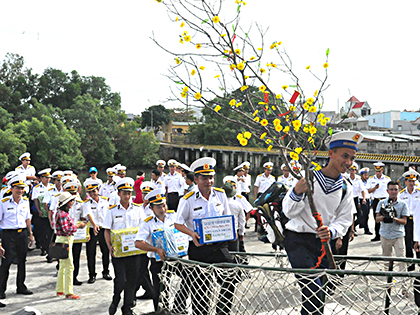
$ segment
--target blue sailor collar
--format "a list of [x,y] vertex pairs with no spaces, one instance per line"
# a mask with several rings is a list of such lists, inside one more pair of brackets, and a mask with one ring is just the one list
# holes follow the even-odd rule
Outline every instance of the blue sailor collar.
[[329,194],[338,190],[342,188],[343,186],[343,178],[341,174],[340,175],[337,179],[333,179],[327,176],[325,176],[320,170],[318,171],[314,171],[314,175],[320,186],[324,192],[325,194]]

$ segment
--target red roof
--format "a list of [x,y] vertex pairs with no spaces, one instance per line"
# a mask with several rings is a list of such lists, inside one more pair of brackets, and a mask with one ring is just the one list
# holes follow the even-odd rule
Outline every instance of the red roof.
[[352,96],[347,102],[360,102],[356,97]]
[[355,104],[352,108],[354,109],[358,108],[362,108],[365,102],[359,102]]

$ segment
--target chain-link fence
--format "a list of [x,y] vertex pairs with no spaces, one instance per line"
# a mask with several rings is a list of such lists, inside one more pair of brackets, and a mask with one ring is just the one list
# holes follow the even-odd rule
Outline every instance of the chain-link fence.
[[286,255],[276,254],[265,254],[235,253],[237,264],[215,264],[211,265],[182,259],[172,259],[165,262],[161,272],[162,288],[160,302],[160,307],[174,314],[212,315],[233,314],[250,315],[261,314],[302,314],[322,314],[354,315],[359,314],[420,314],[414,299],[420,299],[420,272],[405,272],[407,265],[419,264],[420,260],[390,257],[336,256],[337,264],[343,268],[345,263],[345,270],[329,270],[291,269]]

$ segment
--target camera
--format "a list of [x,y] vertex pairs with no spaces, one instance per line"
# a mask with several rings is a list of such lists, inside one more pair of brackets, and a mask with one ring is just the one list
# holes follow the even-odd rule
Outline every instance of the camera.
[[397,215],[396,211],[393,205],[388,203],[387,205],[382,204],[381,206],[380,213],[383,217],[383,222],[386,223],[393,223],[394,219]]

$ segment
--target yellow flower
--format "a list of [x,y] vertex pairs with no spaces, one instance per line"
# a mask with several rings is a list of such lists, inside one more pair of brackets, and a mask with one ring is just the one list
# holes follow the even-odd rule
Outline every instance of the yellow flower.
[[178,58],[175,59],[177,65],[178,63],[178,66],[181,62],[182,61]]
[[184,42],[182,38],[178,41],[182,44],[184,43]]
[[227,54],[230,52],[228,50],[224,50],[224,53]]
[[236,65],[232,64],[229,65],[231,70],[235,69],[236,67]]
[[263,85],[259,87],[259,89],[262,93],[263,92],[266,90],[266,86]]
[[199,92],[197,92],[194,97],[198,100],[200,100],[202,96],[201,95]]
[[260,71],[261,73],[265,73],[266,70],[263,68],[261,68]]
[[326,116],[322,113],[319,113],[317,117],[317,122],[319,122]]
[[254,117],[258,114],[258,110],[255,110],[253,114]]
[[186,98],[187,94],[188,93],[184,91],[184,92],[181,93],[181,97]]
[[272,109],[275,110],[277,110],[277,108],[273,105],[272,104]]
[[251,61],[256,59],[254,58],[256,57],[251,57],[250,59]]
[[246,85],[244,86],[242,86],[241,89],[242,92],[248,88],[248,86]]
[[325,68],[325,69],[329,67],[329,64],[328,63],[324,63],[323,67]]
[[262,119],[264,120],[261,120],[261,125],[263,126],[267,126],[268,125],[268,121],[266,119]]
[[322,168],[320,164],[319,166],[319,164],[315,162],[311,162],[312,164],[313,166],[314,164],[314,170],[317,171],[321,170]]
[[273,43],[270,47],[270,49],[273,49],[277,47],[277,43]]
[[191,36],[187,35],[184,37],[185,42],[186,41],[187,42],[191,41]]
[[194,68],[193,70],[192,68],[191,75],[195,75],[196,72]]
[[219,105],[217,105],[214,110],[217,112],[219,112],[221,108],[221,106]]
[[307,103],[310,105],[312,105],[314,103],[314,99],[311,97],[307,99]]
[[310,66],[308,66],[307,65],[306,70],[309,70],[310,68]]
[[316,107],[312,105],[312,107],[311,105],[308,111],[312,113],[316,112],[317,111]]
[[264,49],[260,48],[257,48],[257,50],[262,51]]
[[243,139],[240,140],[240,144],[243,146],[246,146],[248,144],[248,140],[243,138]]
[[282,43],[282,41],[277,42],[277,45],[281,45]]
[[271,63],[271,67],[273,68],[277,68],[277,65],[273,63]]
[[311,135],[312,136],[317,132],[317,128],[313,126],[310,126],[309,128],[309,132]]
[[262,101],[257,104],[262,105],[266,105],[268,103],[264,102],[262,102]]
[[238,102],[236,105],[236,107],[238,107],[242,105],[242,102]]
[[287,85],[283,85],[282,88],[283,89],[285,90],[289,87]]
[[290,130],[290,126],[285,126],[287,127],[284,127],[283,131],[284,133],[288,133]]
[[314,94],[315,98],[318,94],[318,90],[316,90]]
[[280,99],[282,97],[281,94],[277,94],[276,97],[276,99]]
[[239,141],[244,138],[243,134],[241,133],[240,132],[237,136],[237,140],[239,140]]
[[246,139],[250,139],[252,135],[251,132],[247,131],[244,132],[244,136]]
[[307,110],[309,109],[309,105],[306,101],[303,106],[304,109]]
[[301,123],[300,120],[295,120],[291,122],[293,123],[292,124],[293,126],[295,131],[299,131],[300,127],[301,127]]
[[226,36],[226,34],[222,34],[219,36],[224,37]]
[[280,119],[276,118],[275,120],[274,118],[273,125],[276,126],[281,123]]
[[188,86],[186,86],[183,88],[183,92],[188,92],[189,89]]
[[245,66],[243,62],[242,62],[238,64],[237,67],[239,70],[243,70]]
[[295,152],[290,152],[289,154],[292,159],[298,161],[299,159],[299,155]]
[[241,50],[239,49],[235,49],[235,52],[238,56],[241,52]]
[[326,119],[322,119],[320,123],[322,126],[326,126],[326,125],[328,121]]
[[299,154],[301,153],[303,149],[300,147],[299,147],[295,149],[295,151],[298,155]]
[[178,22],[179,18],[178,16],[177,16],[175,21]]
[[290,111],[295,111],[296,107],[292,105],[289,107]]
[[220,20],[218,16],[214,16],[212,20],[213,20],[214,23],[218,23]]
[[219,78],[220,76],[221,75],[217,75],[213,78]]
[[308,125],[305,125],[303,129],[304,132],[307,133],[309,132],[309,128]]
[[229,103],[230,106],[235,106],[236,102],[235,98],[234,100],[233,98]]
[[187,33],[189,32],[185,31],[183,33],[184,36],[188,34]]
[[258,116],[254,118],[254,121],[259,122],[260,120],[260,118]]
[[180,25],[181,28],[185,26],[185,23],[183,21]]
[[200,66],[199,69],[201,70],[205,70],[205,67],[204,66]]
[[200,43],[196,45],[196,48],[199,49],[203,46],[201,45]]
[[243,78],[248,79],[249,79],[249,76],[246,76]]
[[[313,137],[309,137],[308,140],[308,141],[310,144],[314,144],[314,140]],[[313,161],[312,163],[314,163]]]
[[266,132],[264,133],[260,136],[260,139],[264,139],[266,137],[267,133]]
[[271,151],[273,147],[271,144],[267,149],[269,151]]
[[284,127],[280,124],[276,124],[278,125],[275,125],[275,129],[277,132],[281,132],[281,131],[283,128]]

